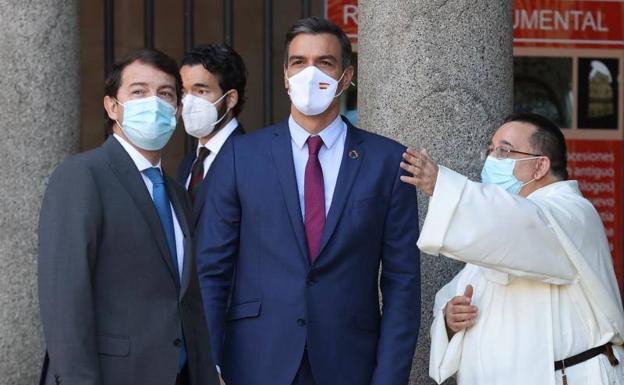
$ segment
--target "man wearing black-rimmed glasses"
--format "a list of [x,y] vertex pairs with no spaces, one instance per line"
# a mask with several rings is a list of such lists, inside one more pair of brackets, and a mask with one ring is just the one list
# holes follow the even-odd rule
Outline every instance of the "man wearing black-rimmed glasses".
[[456,374],[458,385],[497,384],[565,384],[624,384],[623,358],[624,316],[607,240],[601,218],[589,201],[581,195],[577,182],[567,180],[565,140],[561,130],[549,120],[534,114],[519,114],[509,117],[496,132],[486,153],[481,183],[472,182],[462,175],[434,163],[426,153],[408,150],[401,167],[413,175],[402,179],[432,197],[418,244],[422,251],[467,262],[465,268],[437,294],[431,336],[430,375],[439,383]]

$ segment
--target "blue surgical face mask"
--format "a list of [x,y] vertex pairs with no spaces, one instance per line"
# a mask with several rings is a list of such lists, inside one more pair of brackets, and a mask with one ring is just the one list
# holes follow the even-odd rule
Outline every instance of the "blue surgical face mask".
[[123,120],[122,125],[117,122],[130,142],[137,147],[149,151],[157,151],[163,148],[167,143],[175,130],[176,124],[176,109],[170,104],[156,96],[130,100],[123,103],[116,101],[124,107]]
[[487,184],[494,184],[499,186],[509,192],[514,194],[518,194],[522,187],[534,181],[536,179],[533,179],[525,183],[521,181],[513,174],[516,162],[521,161],[539,158],[540,157],[531,157],[519,159],[513,159],[509,158],[505,159],[498,159],[492,156],[488,156],[483,167],[481,174],[482,183]]

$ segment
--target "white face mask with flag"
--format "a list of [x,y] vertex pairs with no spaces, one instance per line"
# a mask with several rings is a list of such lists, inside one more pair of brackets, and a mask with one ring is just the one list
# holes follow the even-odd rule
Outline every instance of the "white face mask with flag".
[[339,97],[343,93],[336,94],[337,88],[345,73],[344,71],[340,79],[336,80],[326,74],[315,66],[309,66],[288,79],[289,87],[288,92],[293,105],[303,114],[309,116],[318,115],[325,112],[335,98]]

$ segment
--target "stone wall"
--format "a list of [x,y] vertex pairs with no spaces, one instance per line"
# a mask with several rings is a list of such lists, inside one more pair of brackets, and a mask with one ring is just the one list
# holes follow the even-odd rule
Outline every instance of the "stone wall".
[[0,199],[2,203],[0,215],[0,383],[7,385],[31,385],[37,383],[44,351],[37,299],[36,273],[37,231],[38,216],[41,200],[49,174],[64,157],[78,149],[80,104],[79,89],[79,44],[78,1],[64,0],[38,1],[31,0],[0,0],[0,68],[2,72],[0,76],[0,147]]
[[[494,130],[511,111],[513,86],[512,35],[512,0],[405,0],[393,1],[359,0],[359,73],[358,94],[360,125],[364,128],[393,138],[411,147],[427,149],[430,155],[441,164],[467,175],[473,179],[478,178],[482,165],[478,152],[484,148]],[[418,347],[414,360],[411,384],[433,384],[428,375],[429,349],[429,329],[431,322],[434,295],[462,266],[445,258],[422,255],[422,320]],[[420,223],[424,218],[427,207],[427,199],[419,194]]]

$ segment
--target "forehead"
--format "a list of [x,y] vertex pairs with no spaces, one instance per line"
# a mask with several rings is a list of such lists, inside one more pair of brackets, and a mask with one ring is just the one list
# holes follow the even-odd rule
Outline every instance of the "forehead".
[[144,63],[140,61],[134,61],[134,62],[125,67],[122,73],[120,87],[127,87],[134,83],[144,83],[150,86],[158,87],[169,86],[175,88],[176,82],[175,77],[149,64]]
[[296,35],[289,45],[288,56],[312,56],[312,57],[328,55],[332,55],[339,59],[341,54],[341,47],[338,38],[332,34],[327,33],[315,34],[302,33],[297,35]]
[[207,70],[206,70],[204,66],[200,64],[194,65],[185,65],[181,67],[180,72],[184,87],[190,87],[196,84],[200,83],[207,86],[212,87],[219,87],[219,80],[218,75]]
[[491,142],[496,146],[503,144],[510,144],[517,149],[530,147],[530,138],[536,130],[536,127],[531,124],[522,122],[509,122],[502,125],[496,132]]

